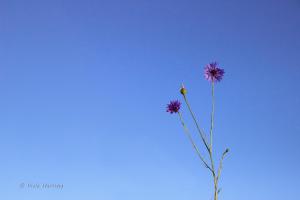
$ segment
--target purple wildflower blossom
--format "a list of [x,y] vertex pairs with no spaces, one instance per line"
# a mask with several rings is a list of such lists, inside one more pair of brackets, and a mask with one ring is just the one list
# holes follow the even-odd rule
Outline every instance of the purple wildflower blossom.
[[170,114],[177,113],[179,111],[181,104],[181,102],[177,100],[173,101],[169,101],[171,102],[167,105],[167,110],[165,111],[172,113]]
[[218,81],[219,83],[223,77],[224,73],[225,73],[223,69],[219,68],[217,63],[215,62],[213,62],[207,65],[206,66],[204,70],[204,73],[205,77],[208,81],[213,82]]

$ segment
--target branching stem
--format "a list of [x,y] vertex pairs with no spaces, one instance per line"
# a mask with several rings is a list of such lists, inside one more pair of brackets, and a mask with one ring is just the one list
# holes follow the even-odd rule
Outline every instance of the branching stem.
[[198,148],[193,140],[193,139],[190,133],[189,132],[189,131],[184,122],[182,116],[180,112],[178,112],[181,123],[188,138],[192,145],[198,156],[205,166],[207,168],[213,173],[214,173],[214,172],[210,166],[209,166],[200,153],[199,149]]
[[194,122],[196,125],[198,132],[199,133],[202,140],[208,152],[210,151],[209,148],[209,147],[205,138],[205,136],[204,132],[203,132],[198,124],[198,123],[194,114],[186,97],[186,95],[183,95],[185,102],[194,121]]

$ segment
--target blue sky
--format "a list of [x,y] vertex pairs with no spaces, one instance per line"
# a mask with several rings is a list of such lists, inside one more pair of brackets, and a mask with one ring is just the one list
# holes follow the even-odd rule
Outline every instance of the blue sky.
[[[203,77],[203,67],[209,62],[217,60],[226,72],[224,80],[216,86],[215,153],[218,157],[227,146],[232,150],[224,163],[224,169],[220,184],[222,200],[271,200],[293,199],[299,195],[300,139],[299,115],[300,111],[300,59],[300,0],[275,1],[265,0],[255,1],[147,0],[68,0],[0,0],[0,173],[0,198],[8,200],[72,199],[107,200],[194,200],[212,198],[212,181],[207,170],[201,165],[183,132],[178,116],[165,113],[165,105],[172,99],[180,99],[179,86],[184,81],[189,93],[189,100],[205,130],[209,129],[210,103],[210,85]],[[64,189],[40,189],[20,188],[20,183],[31,184],[64,184]],[[196,134],[195,129],[185,107],[183,107],[183,114],[190,129]]]

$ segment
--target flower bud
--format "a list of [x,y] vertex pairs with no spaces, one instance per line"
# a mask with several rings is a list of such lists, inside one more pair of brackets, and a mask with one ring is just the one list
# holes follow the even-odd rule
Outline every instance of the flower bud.
[[226,149],[223,153],[223,157],[224,156],[229,152],[229,149],[227,147]]
[[187,92],[187,91],[184,86],[183,83],[180,89],[180,93],[185,96]]

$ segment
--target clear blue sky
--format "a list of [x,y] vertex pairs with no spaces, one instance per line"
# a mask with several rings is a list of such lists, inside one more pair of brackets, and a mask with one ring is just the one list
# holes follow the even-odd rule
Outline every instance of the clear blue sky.
[[[180,84],[184,82],[189,92],[189,99],[204,128],[208,129],[210,110],[210,85],[203,77],[203,68],[206,63],[217,60],[226,72],[224,80],[216,86],[216,115],[215,144],[218,155],[227,147],[232,150],[224,163],[224,171],[220,184],[223,189],[219,200],[273,200],[294,199],[299,196],[300,164],[300,93],[300,0],[257,0],[251,1],[225,0],[147,0],[0,0],[0,190],[0,199],[11,200],[83,200],[209,200],[212,196],[212,181],[207,170],[201,165],[183,132],[178,116],[165,113],[166,103],[172,99],[181,98],[178,92]],[[62,190],[39,190],[18,188],[21,183],[44,183],[65,184]],[[195,131],[185,107],[182,112],[191,130]]]

